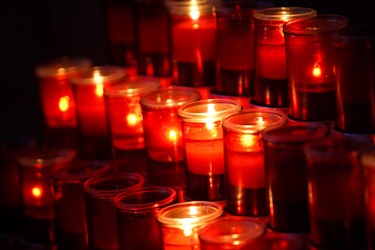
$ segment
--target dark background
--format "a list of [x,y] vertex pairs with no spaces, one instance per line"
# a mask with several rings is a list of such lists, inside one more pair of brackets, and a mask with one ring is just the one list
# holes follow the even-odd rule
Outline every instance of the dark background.
[[[109,0],[13,0],[9,1],[1,1],[0,10],[0,25],[1,29],[0,58],[1,62],[0,73],[0,140],[6,140],[13,137],[26,136],[38,136],[43,127],[42,116],[39,100],[37,83],[34,72],[35,65],[45,60],[61,56],[77,55],[91,58],[95,65],[112,64],[109,53],[105,14]],[[311,1],[301,0],[299,1],[275,1],[275,6],[298,6],[315,8],[319,14],[338,14],[347,16],[352,24],[374,24],[375,14],[371,13],[370,2],[347,0],[321,0]]]

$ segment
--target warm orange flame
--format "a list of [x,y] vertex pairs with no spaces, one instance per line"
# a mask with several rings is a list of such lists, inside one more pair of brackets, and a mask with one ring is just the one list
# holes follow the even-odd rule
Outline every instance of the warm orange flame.
[[103,77],[101,76],[99,71],[95,71],[94,74],[94,81],[96,85],[96,87],[95,91],[96,95],[100,97],[101,96],[103,96],[103,91],[104,93],[103,88],[104,86],[102,82],[103,82]]
[[240,139],[241,143],[244,147],[252,147],[256,142],[256,137],[253,135],[249,134],[246,134],[242,135]]
[[313,69],[313,73],[312,71],[313,76],[318,77],[320,77],[322,72],[321,71],[320,67],[319,66],[315,66]]
[[138,119],[137,115],[133,113],[130,113],[128,114],[126,119],[129,126],[133,126],[137,125],[138,121]]
[[169,140],[173,142],[176,142],[177,140],[177,133],[174,129],[170,129],[172,130],[169,130],[168,135]]
[[189,14],[192,19],[193,21],[194,19],[194,21],[199,19],[200,13],[200,12],[197,5],[196,6],[196,1],[192,1],[192,7],[191,5]]
[[69,96],[63,96],[65,97],[61,97],[59,101],[59,108],[61,112],[66,112],[69,108]]
[[33,187],[31,191],[32,195],[36,198],[40,198],[42,195],[42,190],[41,188],[36,186],[37,187]]

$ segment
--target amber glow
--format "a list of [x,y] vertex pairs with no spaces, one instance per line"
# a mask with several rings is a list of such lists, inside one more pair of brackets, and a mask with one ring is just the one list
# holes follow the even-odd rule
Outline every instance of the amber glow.
[[127,124],[131,126],[133,126],[137,124],[138,123],[138,119],[136,114],[132,113],[130,113],[129,115],[128,113],[126,120],[127,120]]
[[31,191],[32,196],[34,196],[36,198],[40,198],[42,195],[42,189],[40,187],[36,186],[32,188]]
[[59,101],[59,108],[61,112],[66,112],[69,108],[69,97],[67,96],[63,96],[65,97],[61,97]]
[[321,71],[320,67],[318,66],[314,66],[313,71],[312,72],[313,76],[318,77],[320,77],[322,72]]
[[95,71],[94,74],[94,81],[96,85],[95,91],[96,95],[100,97],[103,96],[103,82],[102,84],[103,80],[103,77],[101,76],[99,71]]
[[195,0],[192,0],[191,3],[190,11],[189,14],[192,19],[193,20],[195,21],[199,19],[200,14],[200,10],[199,12],[197,4]]
[[170,130],[169,130],[168,134],[168,138],[170,141],[175,143],[177,141],[178,135],[176,130],[172,129]]
[[242,135],[240,139],[241,143],[244,147],[252,147],[256,142],[256,136],[249,134],[245,134],[243,135]]

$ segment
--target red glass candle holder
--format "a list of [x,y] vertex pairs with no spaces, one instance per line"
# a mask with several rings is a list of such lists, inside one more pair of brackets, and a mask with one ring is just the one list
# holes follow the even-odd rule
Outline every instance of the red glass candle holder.
[[108,126],[106,105],[105,104],[104,88],[109,85],[118,83],[124,79],[125,75],[124,69],[112,66],[102,66],[98,67],[94,67],[82,72],[71,79],[77,107],[77,114],[78,128],[81,141],[81,148],[80,152],[83,158],[102,159],[109,159],[111,156],[111,145],[110,134]]
[[157,215],[157,220],[161,226],[164,249],[179,249],[183,250],[196,249],[200,249],[200,244],[198,236],[199,231],[206,226],[215,221],[223,215],[223,210],[221,205],[211,202],[190,201],[188,202],[182,202],[165,207],[160,210]]
[[23,153],[17,157],[18,170],[23,221],[23,231],[22,240],[28,245],[51,245],[55,243],[54,234],[54,224],[55,216],[53,192],[53,186],[52,173],[67,166],[76,156],[76,151],[69,149],[47,149],[37,148]]
[[255,28],[256,68],[254,84],[255,92],[252,102],[258,105],[273,107],[289,107],[288,81],[287,72],[283,26],[288,20],[312,17],[316,15],[316,10],[308,8],[296,7],[275,7],[256,10],[254,14]]
[[199,200],[214,201],[225,200],[225,178],[224,155],[222,120],[227,115],[241,111],[241,106],[238,102],[228,99],[208,99],[199,101],[187,103],[178,109],[178,115],[181,119],[181,127],[183,144],[185,159],[187,165],[186,178],[186,200]]
[[140,75],[171,77],[172,73],[171,46],[170,22],[168,10],[163,0],[150,1],[146,0],[137,1],[137,30],[139,47],[138,58],[138,71]]
[[55,227],[56,233],[56,242],[59,249],[88,249],[87,232],[86,208],[83,184],[87,179],[102,175],[109,171],[111,168],[107,162],[99,161],[88,161],[76,160],[66,165],[67,167],[53,173],[53,180],[55,205],[56,221]]
[[319,15],[305,20],[293,20],[289,22],[284,26],[286,58],[288,73],[290,104],[290,115],[293,119],[305,121],[328,121],[336,119],[336,86],[333,68],[333,54],[332,33],[345,27],[349,24],[347,17],[336,15]]
[[117,217],[118,233],[120,241],[120,250],[163,249],[163,244],[160,226],[157,221],[157,217],[158,211],[165,207],[177,202],[177,194],[174,189],[166,187],[159,187],[151,186],[123,193],[117,195],[114,199],[114,205],[116,209]]
[[142,97],[141,102],[143,117],[146,148],[148,157],[148,168],[149,180],[153,185],[185,187],[185,164],[181,133],[181,128],[180,119],[177,114],[178,108],[187,103],[199,100],[201,95],[195,88],[178,86],[169,86],[146,94]]
[[117,224],[116,211],[115,207],[113,203],[113,198],[120,193],[138,189],[144,186],[145,182],[145,178],[141,175],[134,173],[111,173],[106,175],[94,177],[89,179],[84,182],[84,186],[88,232],[89,249],[120,249]]
[[260,216],[267,216],[268,212],[266,188],[266,176],[264,163],[263,146],[260,135],[261,131],[268,127],[285,125],[287,121],[287,116],[283,113],[275,111],[267,111],[260,109],[245,109],[240,112],[226,116],[223,120],[224,146],[225,173],[226,179],[226,211],[231,214],[237,215]]
[[254,92],[255,53],[254,42],[255,42],[254,33],[254,26],[253,13],[258,8],[272,7],[274,5],[270,2],[264,1],[222,1],[215,5],[216,25],[216,44],[217,80],[214,91],[219,94],[234,96],[253,96]]
[[361,154],[361,163],[364,169],[364,179],[365,201],[365,207],[367,226],[366,228],[367,236],[368,249],[373,249],[375,246],[375,150],[371,149],[366,151]]
[[375,73],[372,65],[375,63],[373,55],[375,43],[375,26],[366,25],[348,27],[338,31],[333,34],[334,50],[333,49],[334,61],[334,69],[336,82],[337,100],[337,129],[344,132],[353,133],[375,133],[375,100],[373,92],[373,88],[375,79]]
[[284,126],[276,128],[270,127],[261,132],[264,150],[264,163],[266,172],[269,214],[268,217],[268,226],[273,230],[281,232],[296,233],[308,233],[310,230],[308,192],[307,186],[308,180],[307,169],[307,165],[304,153],[304,146],[307,141],[323,137],[328,134],[328,127],[321,123],[308,123],[304,124],[288,124]]
[[35,73],[38,78],[41,98],[41,103],[43,111],[45,125],[52,128],[71,127],[75,127],[77,126],[75,102],[72,87],[70,81],[70,77],[74,76],[78,72],[92,67],[92,62],[90,59],[83,57],[61,57],[40,63],[35,68]]
[[215,21],[213,11],[214,1],[177,1],[167,0],[166,2],[171,18],[172,52],[173,66],[173,84],[193,87],[208,86],[212,86],[216,84],[215,65],[216,57],[215,44],[216,34]]
[[361,152],[373,148],[373,142],[367,138],[359,136],[345,138],[327,137],[309,141],[305,144],[304,149],[308,167],[308,180],[310,223],[310,241],[313,246],[324,249],[342,249],[346,248],[361,249],[366,249],[366,223],[365,210],[364,189],[362,167],[360,161],[360,157]]

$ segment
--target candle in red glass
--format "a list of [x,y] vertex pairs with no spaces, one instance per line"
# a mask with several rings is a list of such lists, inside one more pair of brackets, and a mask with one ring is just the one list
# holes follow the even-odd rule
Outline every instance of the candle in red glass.
[[162,232],[164,250],[183,250],[200,249],[200,244],[198,236],[198,232],[203,228],[217,219],[223,214],[223,208],[219,204],[211,202],[190,201],[188,202],[181,202],[177,204],[170,205],[160,210],[157,215],[157,219],[161,226]]
[[184,151],[187,166],[186,179],[186,198],[194,200],[225,200],[225,186],[224,153],[222,121],[225,116],[240,111],[241,107],[239,103],[233,100],[227,99],[207,99],[188,103],[179,108],[178,114],[182,121],[181,126]]
[[178,108],[187,103],[199,100],[200,96],[198,91],[194,88],[178,86],[169,86],[146,94],[142,97],[141,101],[143,116],[146,148],[148,156],[149,181],[154,185],[173,186],[185,186],[185,165],[183,149],[181,138],[181,129],[180,120],[177,114]]
[[213,2],[197,0],[199,1],[166,1],[171,17],[172,52],[173,64],[173,71],[174,83],[178,85],[191,86],[211,86],[215,84],[215,44],[216,35],[215,22],[213,12]]
[[256,39],[255,43],[256,53],[255,93],[255,95],[252,101],[253,102],[258,105],[273,107],[288,107],[289,103],[287,74],[284,36],[282,28],[287,21],[298,18],[306,18],[316,15],[316,11],[310,8],[292,7],[275,7],[256,10],[254,14],[255,28],[255,35]]
[[88,247],[87,236],[86,213],[85,196],[84,198],[83,184],[87,179],[104,174],[110,170],[110,166],[107,162],[93,161],[85,161],[77,160],[67,164],[66,168],[60,170],[53,173],[54,194],[56,219],[56,242],[60,249],[85,249]]
[[145,182],[145,178],[141,175],[134,173],[114,173],[110,174],[93,177],[84,182],[84,187],[87,219],[88,233],[89,249],[120,249],[117,224],[116,211],[113,201],[115,196],[123,192],[130,192],[144,186]]
[[224,152],[227,196],[226,197],[226,209],[229,213],[237,215],[264,216],[268,214],[267,198],[266,191],[266,179],[264,163],[263,146],[260,135],[260,132],[264,129],[271,126],[279,126],[283,125],[287,122],[287,118],[285,114],[277,111],[269,111],[261,109],[245,109],[238,113],[230,115],[224,118],[223,122],[224,140]]
[[368,249],[374,249],[375,245],[375,150],[373,149],[362,153],[361,158],[361,163],[364,167],[365,199],[366,214],[367,228],[367,234]]
[[348,25],[348,18],[337,15],[317,15],[315,17],[303,20],[293,20],[289,22],[284,26],[286,58],[288,73],[290,104],[290,115],[292,119],[307,121],[328,121],[336,119],[336,86],[333,68],[333,54],[332,33],[343,28]]
[[370,139],[360,135],[345,138],[327,137],[309,141],[305,144],[304,148],[308,169],[308,186],[309,200],[310,222],[310,241],[312,245],[320,249],[367,249],[366,238],[366,224],[364,190],[363,175],[362,166],[360,162],[360,156],[361,152],[373,148],[373,143]]
[[55,217],[53,191],[53,184],[52,175],[53,171],[64,168],[69,162],[73,160],[76,155],[75,151],[70,149],[36,149],[29,152],[22,153],[17,159],[19,172],[19,179],[21,198],[24,230],[22,238],[26,243],[35,244],[49,245],[54,243],[54,234],[53,225]]
[[82,72],[71,79],[77,107],[77,117],[79,133],[81,137],[81,153],[84,158],[91,158],[106,159],[110,157],[111,153],[111,146],[110,135],[108,127],[107,114],[105,102],[104,90],[105,86],[118,83],[124,79],[125,74],[124,70],[119,67],[107,66],[102,66],[100,67],[94,67]]
[[141,75],[160,76],[172,76],[172,70],[170,38],[170,26],[168,12],[163,0],[156,0],[152,1],[146,0],[137,0],[137,16],[138,18],[137,27],[139,46],[139,52],[138,71]]
[[144,147],[143,122],[142,111],[140,103],[140,99],[145,93],[153,91],[159,88],[161,86],[157,78],[137,77],[122,81],[121,83],[106,87],[104,93],[106,101],[106,107],[108,114],[108,118],[113,147],[119,149],[125,150],[138,149],[143,149]]
[[216,22],[216,31],[217,69],[217,82],[214,91],[220,94],[235,96],[252,96],[254,93],[254,87],[253,83],[255,67],[254,28],[253,12],[258,8],[269,7],[273,5],[269,2],[261,1],[223,1],[215,6]]
[[70,81],[70,77],[74,76],[77,72],[84,70],[91,67],[92,63],[90,59],[82,57],[62,57],[43,62],[37,65],[35,71],[39,81],[41,100],[42,107],[46,126],[51,128],[72,127],[76,127],[77,123],[76,118],[76,110],[72,87]]

